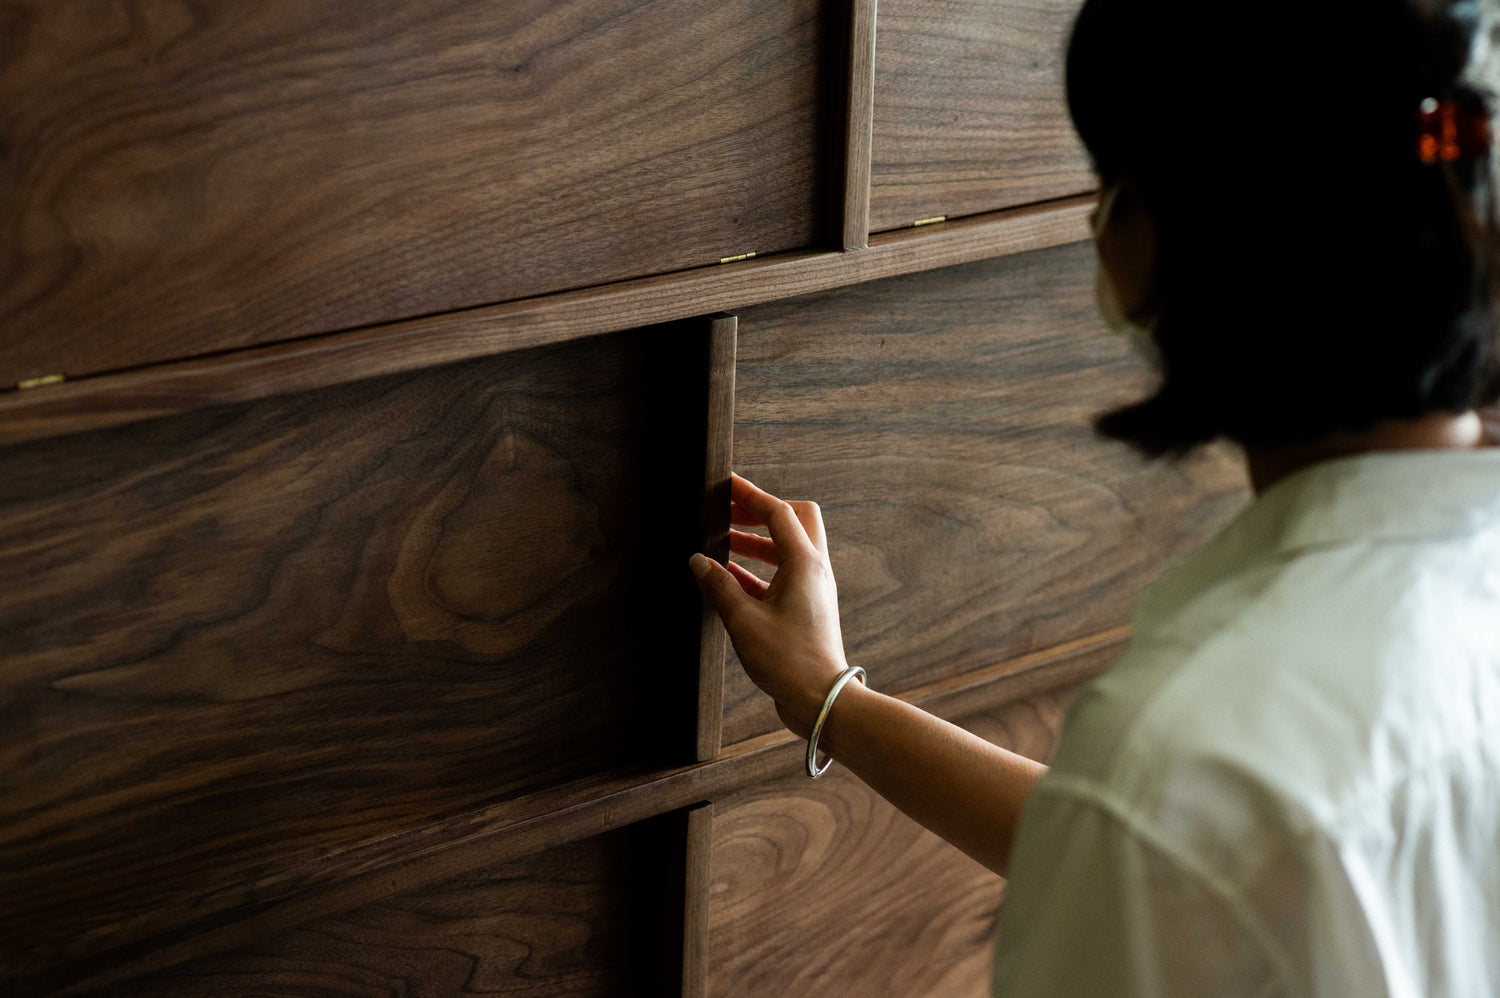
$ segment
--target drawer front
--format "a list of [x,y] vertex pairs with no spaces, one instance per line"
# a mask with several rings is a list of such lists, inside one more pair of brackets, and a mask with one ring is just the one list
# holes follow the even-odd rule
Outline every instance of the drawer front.
[[[1122,445],[1098,439],[1088,422],[1099,411],[1144,396],[1156,378],[1095,316],[1092,246],[1074,245],[904,277],[744,311],[739,320],[734,466],[738,472],[780,497],[820,502],[838,586],[844,642],[850,662],[867,668],[873,687],[896,693],[1127,624],[1133,597],[1169,563],[1204,540],[1250,499],[1242,463],[1228,446],[1207,449],[1178,466],[1144,462]],[[726,670],[723,740],[727,744],[781,728],[770,700],[752,685],[732,652]],[[745,561],[746,567],[769,578],[768,566]]]
[[955,217],[1084,192],[1095,187],[1087,156],[1068,122],[1063,77],[1065,43],[1080,0],[880,0],[876,40],[870,219],[872,232],[898,228],[935,216]]
[[0,969],[22,974],[96,955],[251,899],[288,891],[287,870],[474,802],[499,800],[592,774],[691,762],[693,758],[699,627],[696,587],[682,562],[698,542],[703,467],[702,392],[706,323],[687,323],[620,334],[0,451],[0,756],[13,781],[0,798]]
[[828,20],[824,0],[729,0],[705,6],[682,0],[435,0],[236,0],[206,5],[21,2],[0,12],[0,247],[0,386],[52,373],[86,374],[702,265],[751,251],[763,254],[809,244],[818,232],[823,130],[820,89]]
[[293,929],[232,953],[200,959],[107,991],[112,998],[361,998],[373,995],[408,995],[438,998],[496,995],[520,998],[616,998],[677,993],[670,965],[681,958],[682,821],[679,814],[668,815],[488,868]]

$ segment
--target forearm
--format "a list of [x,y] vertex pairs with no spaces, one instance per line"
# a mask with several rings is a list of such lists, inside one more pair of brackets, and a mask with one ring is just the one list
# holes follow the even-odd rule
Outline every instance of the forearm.
[[838,695],[821,732],[818,747],[903,812],[1000,875],[1006,875],[1016,823],[1033,784],[1046,770],[1046,766],[1003,748],[905,702],[870,689],[854,679]]

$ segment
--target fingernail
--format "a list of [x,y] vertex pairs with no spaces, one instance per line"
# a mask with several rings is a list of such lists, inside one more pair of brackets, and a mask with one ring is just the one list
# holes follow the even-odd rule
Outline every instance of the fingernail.
[[694,553],[689,560],[689,566],[696,578],[701,579],[710,571],[710,560],[700,553]]

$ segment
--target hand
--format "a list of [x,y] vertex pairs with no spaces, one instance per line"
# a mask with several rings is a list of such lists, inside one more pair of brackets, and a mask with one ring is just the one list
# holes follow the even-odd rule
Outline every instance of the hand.
[[778,568],[769,584],[736,563],[724,566],[698,554],[689,559],[706,599],[721,618],[741,662],[752,681],[774,699],[782,722],[801,737],[808,738],[824,698],[839,674],[846,668],[833,572],[828,558],[826,537],[819,507],[811,501],[784,502],[733,473],[731,481],[731,524],[769,527],[770,538],[730,528],[730,550]]

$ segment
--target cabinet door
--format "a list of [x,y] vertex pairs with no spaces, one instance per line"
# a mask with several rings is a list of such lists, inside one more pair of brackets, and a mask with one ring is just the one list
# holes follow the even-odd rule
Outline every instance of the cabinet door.
[[[1250,498],[1242,463],[1229,447],[1210,447],[1177,466],[1144,462],[1122,445],[1097,438],[1088,421],[1096,412],[1144,396],[1157,377],[1097,320],[1093,298],[1093,249],[1088,243],[1072,245],[883,281],[747,310],[740,316],[734,460],[735,470],[780,497],[820,502],[838,586],[844,639],[850,661],[867,669],[874,688],[895,693],[1128,624],[1133,597],[1167,565],[1209,536]],[[727,745],[780,727],[770,700],[753,687],[732,653],[726,672],[723,740]],[[766,565],[745,561],[746,568],[767,576]]]
[[81,375],[708,264],[727,256],[805,246],[818,232],[827,0],[505,0],[225,0],[211,4],[21,1],[0,12],[0,386],[48,374]]
[[602,772],[629,773],[694,760],[699,627],[698,591],[683,563],[701,540],[705,324],[684,322],[0,450],[0,750],[10,782],[0,802],[0,992],[9,976],[58,984],[213,921],[225,911],[292,892],[310,863],[482,802],[491,803]]
[[876,40],[870,219],[872,232],[898,228],[936,216],[954,217],[1084,192],[1095,186],[1085,154],[1071,127],[1066,111],[1063,80],[1065,42],[1080,0],[880,0]]

